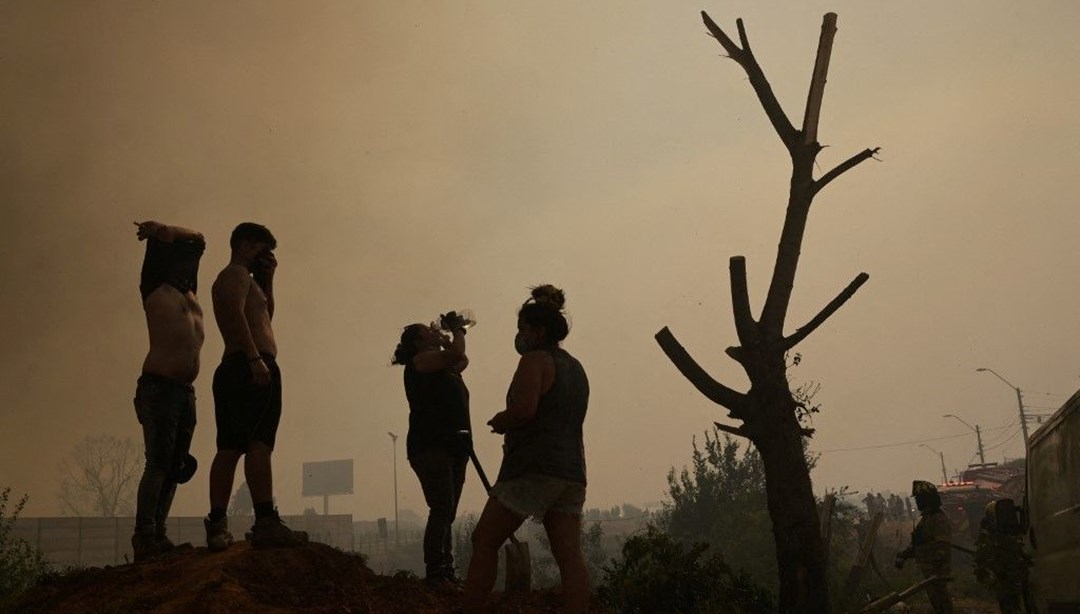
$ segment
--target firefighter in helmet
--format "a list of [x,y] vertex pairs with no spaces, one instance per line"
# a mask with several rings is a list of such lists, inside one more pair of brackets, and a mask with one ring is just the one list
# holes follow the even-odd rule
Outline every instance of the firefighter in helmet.
[[1023,531],[1016,506],[1010,498],[988,502],[981,522],[974,560],[975,575],[978,581],[994,590],[1002,614],[1018,614],[1023,611],[1033,612],[1033,600],[1029,590],[1028,577],[1031,560],[1023,551]]
[[921,516],[911,535],[911,544],[896,556],[895,565],[899,570],[907,559],[914,557],[923,575],[928,578],[935,576],[943,579],[930,585],[925,589],[935,614],[949,614],[953,611],[952,602],[945,582],[951,577],[951,527],[947,516],[941,509],[941,498],[936,488],[932,483],[924,481],[913,481],[912,493]]

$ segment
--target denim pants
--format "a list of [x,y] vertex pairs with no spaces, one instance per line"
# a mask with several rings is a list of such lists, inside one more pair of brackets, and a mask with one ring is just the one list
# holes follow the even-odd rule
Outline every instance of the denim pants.
[[432,448],[415,454],[408,460],[419,479],[429,512],[423,542],[424,560],[427,578],[448,578],[454,575],[452,548],[452,528],[464,482],[467,459],[439,448]]
[[152,374],[144,373],[138,381],[134,403],[137,417],[143,429],[145,456],[145,466],[138,488],[136,508],[136,531],[147,533],[154,531],[159,535],[165,535],[166,522],[176,488],[175,472],[189,451],[196,421],[194,389],[189,385],[177,382]]

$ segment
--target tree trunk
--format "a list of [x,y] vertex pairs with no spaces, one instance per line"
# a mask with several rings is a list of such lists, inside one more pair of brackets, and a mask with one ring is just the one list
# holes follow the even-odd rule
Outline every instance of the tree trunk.
[[743,68],[769,120],[791,156],[792,170],[787,208],[771,281],[759,320],[753,319],[747,288],[745,259],[739,255],[730,260],[732,307],[740,345],[728,348],[726,353],[740,363],[750,379],[751,389],[743,394],[712,379],[664,327],[655,338],[679,371],[710,399],[728,409],[730,417],[744,422],[740,427],[717,424],[724,431],[749,438],[760,453],[765,469],[768,507],[773,524],[780,584],[779,610],[786,614],[828,614],[829,600],[825,556],[817,510],[802,440],[813,432],[799,424],[799,407],[792,395],[786,376],[786,353],[818,327],[853,295],[869,277],[862,272],[813,318],[789,336],[784,336],[785,322],[796,275],[809,212],[815,195],[837,177],[874,155],[878,149],[865,149],[816,179],[813,175],[816,156],[822,150],[817,138],[819,118],[837,20],[835,13],[825,14],[802,129],[795,129],[783,110],[753,52],[741,19],[737,20],[738,45],[705,13],[701,14],[707,29],[733,60]]
[[760,454],[765,468],[768,509],[772,520],[779,574],[779,611],[785,613],[827,613],[829,603],[826,568],[816,504],[800,435],[791,436],[792,429],[787,428],[753,440]]

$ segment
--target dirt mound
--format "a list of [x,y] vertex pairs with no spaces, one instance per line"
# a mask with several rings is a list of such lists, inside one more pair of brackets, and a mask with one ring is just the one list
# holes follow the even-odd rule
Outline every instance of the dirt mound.
[[[352,613],[422,613],[451,612],[460,607],[461,593],[449,588],[432,589],[412,575],[380,576],[371,571],[359,556],[314,543],[301,548],[253,551],[247,543],[238,543],[221,553],[209,553],[205,548],[181,547],[175,553],[139,564],[81,570],[56,577],[24,597],[14,610],[20,612],[158,612],[168,614],[233,614],[243,612],[277,613],[290,612]],[[524,595],[497,596],[495,612],[527,614],[558,611],[559,597],[552,592],[535,592]]]

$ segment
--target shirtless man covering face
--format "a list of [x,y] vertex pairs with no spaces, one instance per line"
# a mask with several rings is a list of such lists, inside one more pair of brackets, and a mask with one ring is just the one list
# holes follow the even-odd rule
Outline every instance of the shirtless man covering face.
[[226,512],[237,464],[244,456],[244,471],[251,493],[256,519],[250,535],[252,546],[257,548],[297,546],[307,542],[307,533],[289,530],[282,522],[273,504],[271,458],[281,413],[281,375],[276,362],[277,348],[271,322],[274,312],[273,283],[277,262],[273,253],[277,241],[267,228],[258,224],[248,222],[237,225],[230,238],[231,260],[218,276],[212,288],[214,314],[225,343],[224,357],[214,376],[213,389],[217,430],[217,452],[210,470],[210,513],[204,521],[208,548],[215,552],[227,548],[233,539],[228,529]]
[[152,221],[136,222],[138,240],[147,242],[140,284],[150,344],[137,385],[135,400],[136,415],[143,429],[146,463],[138,488],[135,530],[132,539],[135,562],[172,550],[175,546],[166,535],[166,522],[177,484],[189,480],[195,469],[194,459],[188,455],[196,421],[193,383],[199,371],[199,354],[204,339],[203,314],[196,297],[198,264],[206,246],[202,235],[197,232]]

